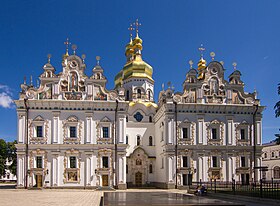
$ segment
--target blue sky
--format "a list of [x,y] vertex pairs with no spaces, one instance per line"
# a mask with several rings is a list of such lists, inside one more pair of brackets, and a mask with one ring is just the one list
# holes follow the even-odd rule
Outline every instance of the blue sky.
[[33,76],[34,82],[42,72],[42,67],[47,61],[47,53],[52,54],[51,62],[55,67],[57,72],[61,71],[61,57],[65,50],[64,41],[68,36],[71,42],[78,45],[77,55],[86,54],[87,74],[91,74],[91,70],[95,64],[95,56],[101,56],[101,63],[108,81],[107,88],[112,89],[114,85],[113,80],[116,73],[121,69],[125,62],[124,49],[129,40],[129,24],[138,18],[142,25],[140,29],[140,36],[143,40],[143,57],[154,69],[155,89],[156,95],[161,88],[161,84],[171,81],[177,91],[182,91],[182,84],[189,67],[188,62],[191,58],[196,65],[199,58],[198,48],[202,42],[206,49],[204,56],[210,62],[209,52],[215,51],[216,55],[215,60],[224,61],[226,79],[233,70],[232,62],[237,62],[237,68],[242,72],[242,79],[245,83],[245,91],[252,92],[256,89],[262,105],[268,106],[263,114],[263,143],[272,140],[280,127],[280,119],[275,118],[273,107],[280,98],[277,94],[277,85],[280,81],[279,75],[280,45],[280,1],[274,0],[219,0],[214,1],[206,0],[182,0],[170,1],[164,0],[158,1],[146,0],[136,1],[128,0],[108,1],[104,0],[100,1],[87,0],[74,1],[70,0],[66,1],[50,0],[46,1],[24,0],[14,0],[12,1],[2,1],[0,9],[0,55],[1,62],[0,91],[0,137],[10,141],[16,139],[17,132],[15,107],[12,103],[12,99],[17,99],[24,76]]

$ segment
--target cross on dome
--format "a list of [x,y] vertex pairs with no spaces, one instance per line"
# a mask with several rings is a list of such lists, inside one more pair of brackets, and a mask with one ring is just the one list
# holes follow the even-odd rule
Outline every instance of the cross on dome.
[[136,30],[136,34],[138,37],[139,29],[140,25],[141,27],[141,22],[140,24],[137,18],[135,23],[133,23],[135,26]]
[[130,37],[132,40],[132,31],[135,30],[135,29],[131,23],[130,26],[128,29],[130,32]]
[[201,46],[197,49],[201,52],[200,53],[201,58],[203,58],[203,53],[205,50],[205,46],[204,48],[202,43]]
[[66,55],[68,55],[69,44],[70,46],[71,42],[69,42],[69,37],[68,39],[67,37],[66,42],[64,42],[64,45],[66,45]]

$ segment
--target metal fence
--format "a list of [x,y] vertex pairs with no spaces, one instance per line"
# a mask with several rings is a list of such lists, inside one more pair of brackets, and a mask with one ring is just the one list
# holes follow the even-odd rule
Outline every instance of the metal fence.
[[214,180],[209,182],[193,182],[189,189],[191,189],[195,190],[198,186],[200,186],[204,185],[207,189],[208,192],[213,192],[218,193],[216,192],[224,193],[242,195],[257,197],[268,198],[280,199],[280,181],[276,181],[272,179],[270,180],[261,180],[258,182],[241,182],[235,181],[234,179],[230,182],[226,181],[218,181]]

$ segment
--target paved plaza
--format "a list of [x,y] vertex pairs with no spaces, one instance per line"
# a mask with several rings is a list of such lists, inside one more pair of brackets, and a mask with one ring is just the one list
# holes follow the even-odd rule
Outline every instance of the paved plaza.
[[99,206],[100,201],[102,196],[104,196],[104,206],[119,205],[126,205],[124,206],[132,205],[136,206],[141,205],[199,205],[207,205],[240,205],[253,206],[280,205],[280,200],[256,198],[241,196],[227,195],[218,193],[214,194],[212,193],[207,196],[201,197],[194,196],[190,194],[186,194],[186,192],[182,190],[139,189],[130,189],[122,191],[101,191],[77,189],[49,189],[35,190],[15,189],[13,186],[0,184],[0,205],[11,206],[38,206],[49,206],[47,205],[56,206],[56,205],[63,206]]

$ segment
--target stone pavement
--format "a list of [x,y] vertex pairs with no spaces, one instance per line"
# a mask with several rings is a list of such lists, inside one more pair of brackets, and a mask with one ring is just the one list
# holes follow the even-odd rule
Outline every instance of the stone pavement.
[[[103,195],[103,191],[99,191],[78,189],[50,189],[36,190],[14,189],[9,185],[0,184],[0,206],[31,206],[49,206],[47,205],[55,206],[57,205],[62,206],[77,206],[75,205],[84,206],[98,206]],[[280,205],[280,200],[267,199],[247,197],[245,196],[239,196],[216,193],[211,193],[207,196],[203,197],[194,197],[190,194],[186,194],[186,191],[182,190],[178,190],[142,189],[130,189],[126,190],[120,190],[108,192],[104,190],[105,195],[109,193],[116,193],[111,195],[117,197],[115,198],[121,198],[123,205],[130,205],[127,203],[135,198],[134,201],[140,198],[142,193],[151,193],[150,199],[144,200],[149,204],[158,205],[156,199],[163,203],[163,199],[169,200],[170,205],[187,205],[196,205],[193,200],[197,201],[203,205],[208,203],[212,204],[219,203],[228,202],[241,205],[252,206]],[[104,201],[108,205],[114,205],[113,202],[108,202],[108,199]],[[126,196],[131,200],[127,201]],[[186,204],[187,199],[191,200]],[[135,194],[127,195],[129,193],[133,193]],[[117,194],[121,194],[119,197]],[[140,202],[136,202],[140,205]]]
[[102,191],[87,190],[67,189],[52,189],[36,190],[14,189],[7,189],[3,188],[5,189],[0,189],[0,205],[11,206],[41,206],[89,206],[87,205],[94,206],[99,206],[100,200],[103,193]]

